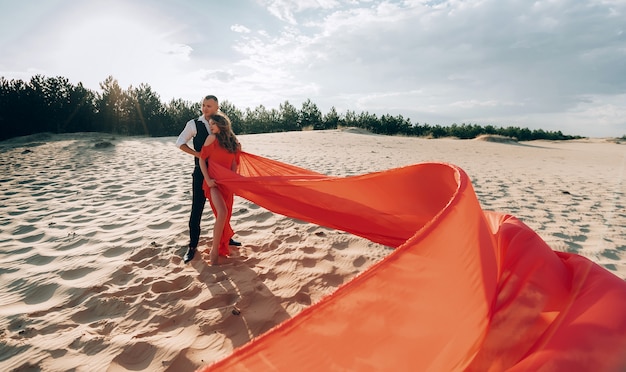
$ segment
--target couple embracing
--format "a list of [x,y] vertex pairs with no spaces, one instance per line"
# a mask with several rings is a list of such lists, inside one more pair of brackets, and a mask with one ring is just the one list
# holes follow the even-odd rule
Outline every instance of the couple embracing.
[[[195,165],[192,177],[192,204],[189,222],[190,241],[186,252],[183,257],[183,262],[188,263],[193,259],[197,250],[201,229],[200,224],[206,200],[209,199],[215,218],[213,233],[213,240],[210,252],[210,261],[212,265],[217,265],[219,256],[229,256],[229,245],[240,246],[240,243],[232,239],[234,233],[230,225],[234,194],[218,184],[211,176],[211,164],[225,167],[233,171],[237,170],[241,146],[233,132],[231,123],[228,117],[219,111],[219,103],[217,97],[213,95],[206,95],[202,101],[202,116],[188,121],[175,144],[183,151],[194,156]],[[191,142],[193,147],[188,146]]]

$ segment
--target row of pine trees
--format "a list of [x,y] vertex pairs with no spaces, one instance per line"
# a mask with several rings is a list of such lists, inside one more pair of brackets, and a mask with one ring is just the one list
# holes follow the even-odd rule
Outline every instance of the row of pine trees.
[[[71,84],[67,78],[36,75],[28,81],[0,78],[0,140],[43,132],[57,133],[100,132],[122,135],[174,136],[178,135],[187,121],[200,115],[200,103],[176,99],[163,103],[157,93],[147,84],[122,89],[117,80],[110,76],[100,83],[101,91],[95,92],[86,88],[81,83]],[[309,98],[299,109],[286,101],[276,109],[268,109],[261,105],[253,109],[241,110],[226,100],[221,100],[219,108],[231,118],[235,133],[244,134],[310,130],[336,129],[342,127],[357,127],[377,134],[410,136],[473,138],[483,134],[501,135],[522,140],[546,139],[557,140],[580,138],[579,136],[568,136],[561,133],[515,127],[501,127],[466,124],[445,126],[414,123],[400,115],[394,116],[386,114],[379,116],[365,112],[357,113],[351,110],[339,115],[334,106],[324,115]]]

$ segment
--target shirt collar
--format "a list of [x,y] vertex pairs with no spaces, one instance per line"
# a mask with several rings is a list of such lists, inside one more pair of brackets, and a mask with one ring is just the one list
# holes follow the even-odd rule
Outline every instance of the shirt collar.
[[208,121],[205,119],[204,115],[200,115],[198,119],[198,120],[203,122],[204,123],[206,124],[204,125],[209,125]]

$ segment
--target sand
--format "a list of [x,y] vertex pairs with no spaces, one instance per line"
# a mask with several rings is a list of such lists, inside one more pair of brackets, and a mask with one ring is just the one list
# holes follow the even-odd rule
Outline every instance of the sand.
[[[186,266],[181,259],[186,247],[192,159],[174,146],[175,138],[114,137],[100,134],[76,134],[68,135],[37,135],[0,142],[0,370],[85,371],[189,371],[220,359],[247,342],[313,304],[390,253],[391,249],[348,234],[277,215],[238,197],[235,201],[232,224],[242,247],[232,249],[232,256],[217,267],[208,266],[208,253],[203,252]],[[483,208],[513,214],[536,231],[554,250],[578,253],[594,261],[621,278],[626,279],[626,145],[600,139],[570,141],[494,142],[483,140],[431,139],[380,136],[349,128],[341,130],[297,132],[238,136],[246,151],[336,176],[350,176],[427,161],[447,162],[460,166],[469,174]],[[212,213],[205,210],[201,246],[211,242]]]

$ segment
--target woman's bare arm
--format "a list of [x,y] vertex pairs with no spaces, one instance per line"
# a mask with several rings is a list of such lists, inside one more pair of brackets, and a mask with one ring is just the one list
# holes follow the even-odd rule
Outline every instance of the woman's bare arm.
[[[210,178],[208,170],[208,158],[204,159],[201,158],[199,161],[200,168],[205,180],[207,183],[209,187],[215,187],[216,185],[214,180]],[[214,135],[209,135],[205,141],[204,145],[202,146],[207,146],[211,144],[216,138]]]

